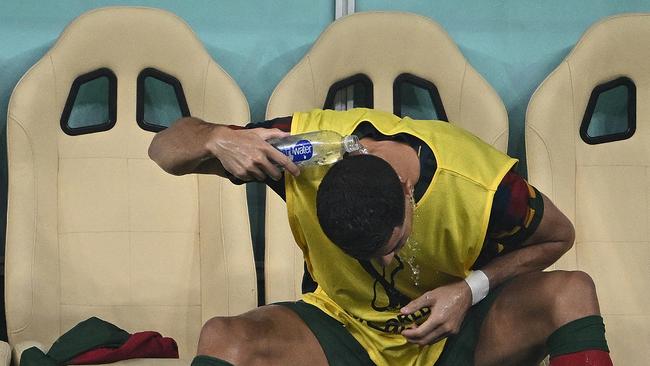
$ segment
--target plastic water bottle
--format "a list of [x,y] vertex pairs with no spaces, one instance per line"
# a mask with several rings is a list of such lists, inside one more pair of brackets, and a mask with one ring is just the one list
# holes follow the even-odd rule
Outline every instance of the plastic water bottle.
[[332,164],[342,159],[345,153],[360,152],[364,151],[363,147],[360,143],[358,137],[354,135],[342,136],[335,131],[323,130],[288,136],[284,138],[268,140],[268,142],[291,159],[296,165],[301,166],[327,165]]

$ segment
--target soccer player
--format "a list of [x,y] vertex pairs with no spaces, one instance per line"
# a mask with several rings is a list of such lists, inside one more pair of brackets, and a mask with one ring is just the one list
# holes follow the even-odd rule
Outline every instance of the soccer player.
[[[264,181],[285,199],[292,232],[305,257],[308,271],[318,286],[298,301],[264,306],[235,317],[215,317],[204,324],[194,365],[374,365],[535,365],[550,353],[552,365],[611,365],[594,285],[589,275],[578,271],[541,272],[573,246],[574,227],[550,200],[513,171],[516,161],[463,130],[441,121],[419,121],[367,109],[339,112],[318,110],[251,125],[244,129],[208,123],[194,118],[183,118],[155,137],[150,147],[150,157],[171,174],[206,173],[222,175],[237,183],[251,180]],[[332,166],[300,169],[266,140],[314,130],[330,130],[359,136],[368,153],[349,156]]]

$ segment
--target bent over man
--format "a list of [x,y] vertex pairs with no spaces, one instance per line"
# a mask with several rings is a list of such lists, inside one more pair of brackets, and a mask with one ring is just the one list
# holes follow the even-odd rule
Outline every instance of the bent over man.
[[[587,273],[559,271],[541,272],[573,246],[574,227],[549,199],[511,170],[517,162],[469,133],[442,121],[416,121],[369,109],[356,109],[343,112],[316,110],[249,126],[245,129],[207,123],[194,118],[183,118],[155,137],[150,147],[150,157],[171,174],[210,173],[227,177],[236,183],[253,180],[264,181],[286,200],[291,230],[304,255],[306,266],[317,287],[298,301],[264,306],[235,317],[214,317],[203,326],[194,365],[536,365],[549,353],[552,365],[611,365],[594,285]],[[318,130],[333,130],[343,135],[356,134],[368,153],[348,156],[335,165],[300,169],[266,141],[272,138]]]

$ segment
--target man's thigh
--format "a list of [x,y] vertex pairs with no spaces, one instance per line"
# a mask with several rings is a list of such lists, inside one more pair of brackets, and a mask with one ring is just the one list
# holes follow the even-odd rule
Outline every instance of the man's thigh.
[[375,366],[367,352],[342,323],[331,317],[315,306],[301,301],[297,302],[289,302],[279,303],[280,305],[288,307],[296,313],[310,329],[317,339],[321,347],[325,354],[327,361],[330,366]]
[[238,366],[243,365],[303,365],[316,366],[328,364],[324,353],[317,339],[302,319],[293,311],[285,306],[277,305],[269,305],[260,307],[238,316],[232,317],[216,317],[207,321],[201,332],[197,354],[215,357]]

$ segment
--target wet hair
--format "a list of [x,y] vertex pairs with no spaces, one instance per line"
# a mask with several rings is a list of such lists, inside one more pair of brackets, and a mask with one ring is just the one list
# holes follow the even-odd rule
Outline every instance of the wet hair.
[[385,160],[373,155],[364,154],[347,157],[333,165],[323,179],[318,189],[316,201],[318,219],[322,229],[328,238],[345,252],[358,259],[367,259],[376,254],[378,250],[386,244],[391,236],[394,228],[402,225],[404,221],[405,202],[401,183],[396,172]]

